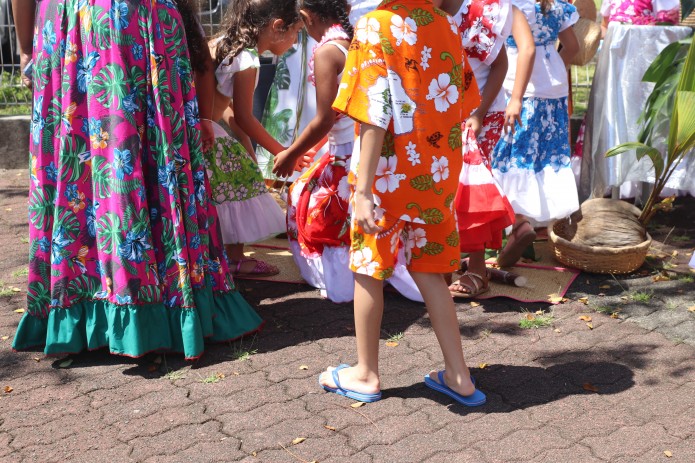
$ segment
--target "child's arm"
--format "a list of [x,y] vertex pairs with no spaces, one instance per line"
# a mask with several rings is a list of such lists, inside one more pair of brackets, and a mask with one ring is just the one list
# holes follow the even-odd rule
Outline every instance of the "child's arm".
[[559,33],[558,37],[562,47],[559,53],[566,67],[569,67],[571,59],[579,52],[579,43],[575,33],[573,27],[568,27]]
[[492,104],[501,90],[508,68],[508,62],[505,48],[503,47],[500,51],[495,59],[490,66],[490,72],[481,96],[481,103],[474,113],[470,116],[466,122],[466,126],[470,128],[478,135],[482,128],[483,120],[489,109]]
[[231,130],[235,137],[242,145],[249,154],[256,164],[257,160],[254,148],[250,138],[239,126],[236,121],[232,107],[227,107],[224,112],[222,117]]
[[523,13],[515,5],[512,8],[513,13],[512,34],[516,43],[518,52],[515,80],[509,103],[505,112],[505,128],[513,131],[515,122],[518,122],[521,126],[521,115],[522,99],[531,76],[535,55],[535,43],[527,20]]
[[382,230],[376,223],[374,217],[374,202],[372,188],[386,132],[385,130],[379,127],[364,123],[362,123],[360,128],[361,132],[360,137],[360,155],[357,176],[357,182],[354,196],[353,217],[365,233],[373,234]]
[[299,158],[318,143],[333,127],[337,114],[331,107],[336,97],[339,82],[337,77],[345,62],[345,56],[336,46],[324,46],[316,51],[314,61],[314,73],[316,85],[316,114],[301,134],[289,148],[279,153],[275,158],[273,172],[280,177],[288,177],[292,175]]
[[253,99],[255,88],[257,68],[249,68],[242,71],[237,72],[234,77],[234,85],[232,105],[234,118],[239,128],[253,140],[254,140],[273,155],[276,155],[285,148],[271,136],[257,119],[253,116]]
[[214,62],[212,58],[208,47],[203,47],[202,52],[207,55],[204,57],[206,68],[204,72],[195,72],[194,77],[198,102],[201,130],[202,146],[204,152],[212,147],[215,137],[211,119],[213,112],[216,82],[214,71]]

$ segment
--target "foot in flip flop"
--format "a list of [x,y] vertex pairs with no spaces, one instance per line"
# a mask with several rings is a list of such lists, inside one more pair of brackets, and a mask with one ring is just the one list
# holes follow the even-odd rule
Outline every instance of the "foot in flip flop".
[[515,265],[521,257],[525,249],[535,241],[537,235],[535,231],[528,220],[524,220],[517,223],[513,228],[506,245],[497,258],[497,264],[501,267],[509,267]]
[[236,278],[252,277],[264,277],[273,276],[279,274],[279,269],[275,266],[263,261],[251,258],[243,258],[237,261],[231,260],[230,262],[233,268],[232,276]]
[[473,298],[489,291],[489,274],[486,270],[486,277],[474,272],[466,271],[458,280],[449,286],[449,290],[453,297]]
[[432,372],[424,377],[424,381],[426,386],[436,391],[444,394],[461,404],[472,407],[482,405],[486,402],[486,395],[475,387],[475,383],[472,377],[471,378],[474,388],[472,393],[468,395],[464,395],[457,392],[447,386],[444,378],[445,370],[437,372]]
[[[357,389],[362,389],[363,393],[353,389],[349,389],[340,381],[339,372],[343,371],[343,381],[350,383],[355,383],[350,376],[350,371],[344,370],[353,368],[346,364],[342,364],[335,368],[329,368],[318,377],[319,384],[325,391],[338,394],[360,402],[374,402],[381,399],[381,393],[378,389],[378,386],[362,385]],[[370,390],[375,392],[365,392]]]

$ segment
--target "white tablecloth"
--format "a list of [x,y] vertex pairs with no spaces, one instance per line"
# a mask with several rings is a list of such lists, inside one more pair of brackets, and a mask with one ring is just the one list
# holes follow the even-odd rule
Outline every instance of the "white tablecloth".
[[[644,73],[656,57],[668,44],[688,37],[692,32],[692,28],[681,26],[637,26],[612,22],[609,26],[600,54],[593,81],[587,113],[580,191],[582,199],[589,197],[603,197],[608,188],[621,187],[621,195],[630,197],[640,193],[636,190],[637,182],[654,183],[654,172],[648,157],[638,162],[633,151],[606,160],[605,152],[616,145],[637,140],[640,127],[637,122],[654,84],[642,82]],[[695,194],[695,156],[691,153],[680,166],[666,186]],[[668,121],[663,122],[653,145],[665,153],[668,130]]]

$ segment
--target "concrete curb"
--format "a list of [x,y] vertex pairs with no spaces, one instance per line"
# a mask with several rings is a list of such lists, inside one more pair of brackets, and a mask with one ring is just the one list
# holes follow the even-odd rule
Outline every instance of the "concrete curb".
[[24,169],[28,167],[28,151],[30,131],[30,116],[12,116],[0,117],[0,168],[5,169]]

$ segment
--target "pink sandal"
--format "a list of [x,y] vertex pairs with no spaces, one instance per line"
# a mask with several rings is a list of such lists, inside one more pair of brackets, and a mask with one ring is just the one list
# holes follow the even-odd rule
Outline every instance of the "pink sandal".
[[513,227],[512,231],[504,248],[499,254],[497,260],[497,264],[501,267],[509,267],[515,265],[521,257],[525,249],[535,241],[537,235],[535,231],[528,220],[524,220]]
[[[233,266],[236,262],[236,268],[232,273],[233,277],[242,279],[246,278],[267,277],[276,275],[280,273],[280,270],[275,266],[263,261],[251,258],[244,258],[237,261],[229,261]],[[247,262],[254,262],[255,264],[254,268],[250,271],[246,272],[241,272],[241,266]]]

